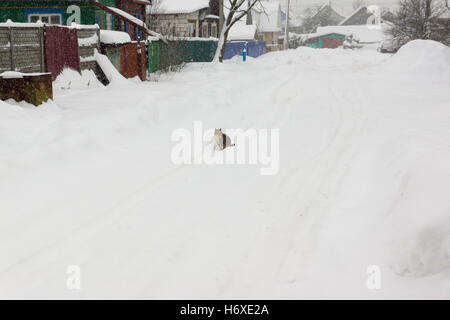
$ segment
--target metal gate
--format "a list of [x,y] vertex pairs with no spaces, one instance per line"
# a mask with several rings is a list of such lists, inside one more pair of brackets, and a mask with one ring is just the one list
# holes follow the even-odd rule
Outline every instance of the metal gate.
[[327,48],[334,49],[339,47],[343,45],[343,40],[340,38],[323,38],[322,41],[322,48]]
[[120,66],[121,64],[120,73],[126,78],[133,78],[139,76],[142,81],[146,81],[147,65],[146,45],[142,42],[143,43],[133,43],[124,45],[120,49]]
[[52,80],[55,80],[58,75],[62,72],[64,68],[70,68],[79,72],[80,68],[78,46],[77,29],[58,26],[45,26],[45,59],[46,71],[52,73]]

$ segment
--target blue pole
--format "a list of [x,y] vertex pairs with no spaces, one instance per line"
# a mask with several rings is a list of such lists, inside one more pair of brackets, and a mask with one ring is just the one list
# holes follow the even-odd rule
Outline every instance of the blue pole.
[[243,61],[245,62],[247,59],[247,44],[248,44],[246,41],[243,51]]

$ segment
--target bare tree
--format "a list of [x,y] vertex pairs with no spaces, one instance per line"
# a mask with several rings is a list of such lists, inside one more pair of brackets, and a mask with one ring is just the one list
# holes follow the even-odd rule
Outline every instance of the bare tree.
[[448,24],[443,23],[440,18],[447,8],[444,0],[400,0],[399,8],[397,12],[395,13],[394,18],[386,32],[391,38],[398,41],[401,46],[411,40],[420,39],[426,39],[438,41],[448,45],[450,45],[450,34]]
[[152,0],[151,8],[147,20],[153,23],[153,28],[162,35],[167,38],[174,36],[173,31],[173,27],[170,22],[164,21],[160,21],[158,15],[155,15],[162,6],[164,0]]
[[222,28],[221,33],[219,38],[217,50],[215,55],[214,62],[223,62],[228,34],[233,25],[238,21],[248,14],[257,3],[261,4],[259,0],[224,0],[224,6],[227,11],[225,15],[225,19],[224,24]]
[[303,15],[301,29],[303,33],[311,33],[315,32],[318,26],[322,25],[322,21],[318,15],[322,8],[322,6],[318,5],[314,6],[313,6],[305,8],[302,15]]

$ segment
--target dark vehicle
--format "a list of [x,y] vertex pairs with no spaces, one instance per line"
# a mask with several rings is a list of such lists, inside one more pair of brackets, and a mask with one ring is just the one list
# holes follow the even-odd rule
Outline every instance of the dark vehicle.
[[379,50],[382,53],[396,53],[398,50],[400,46],[399,43],[399,41],[390,39],[389,40],[385,40],[383,41]]

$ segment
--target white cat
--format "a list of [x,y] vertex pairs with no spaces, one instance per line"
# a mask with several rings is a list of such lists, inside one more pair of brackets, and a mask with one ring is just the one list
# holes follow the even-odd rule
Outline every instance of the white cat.
[[216,144],[219,149],[219,150],[223,150],[228,147],[232,147],[236,145],[235,144],[231,144],[231,140],[229,136],[228,136],[222,132],[222,129],[215,129],[214,135]]

